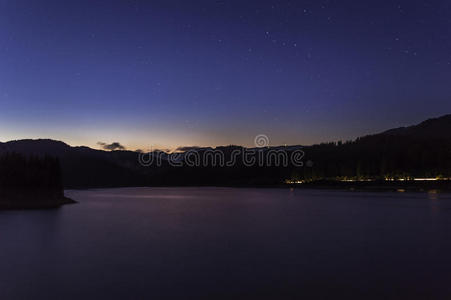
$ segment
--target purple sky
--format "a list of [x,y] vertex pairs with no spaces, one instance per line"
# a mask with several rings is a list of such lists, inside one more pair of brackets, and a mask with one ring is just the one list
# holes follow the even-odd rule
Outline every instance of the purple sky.
[[355,137],[417,122],[451,112],[451,1],[435,1],[226,1],[139,1],[48,1],[0,0],[0,141],[24,138],[55,138],[71,144],[98,147],[97,142],[119,142],[130,149],[169,148],[188,145],[211,146],[228,144],[253,145],[255,135],[267,134],[272,145],[287,144],[307,144]]

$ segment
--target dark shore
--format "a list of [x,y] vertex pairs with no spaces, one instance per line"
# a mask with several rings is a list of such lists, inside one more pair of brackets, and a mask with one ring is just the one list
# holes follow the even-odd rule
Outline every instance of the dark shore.
[[15,199],[0,199],[0,210],[17,210],[40,209],[53,209],[61,207],[63,205],[69,204],[73,204],[77,203],[77,202],[67,197],[63,196],[56,199],[48,199],[44,198],[36,200],[29,196],[26,198],[22,198],[18,202],[16,196]]

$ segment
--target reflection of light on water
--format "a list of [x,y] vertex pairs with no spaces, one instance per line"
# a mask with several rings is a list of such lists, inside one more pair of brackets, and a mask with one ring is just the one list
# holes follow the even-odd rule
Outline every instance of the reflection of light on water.
[[439,212],[439,204],[438,197],[439,191],[434,189],[428,191],[428,197],[430,201],[431,212],[435,214]]
[[403,193],[407,190],[404,189],[397,189],[397,192]]
[[434,189],[433,190],[429,190],[428,193],[428,198],[431,200],[437,200],[438,198],[438,193],[439,191]]
[[129,194],[122,194],[118,193],[114,194],[114,193],[109,194],[105,193],[101,193],[103,194],[94,194],[90,197],[109,198],[115,198],[120,197],[124,198],[141,199],[183,199],[192,198],[191,196],[181,195],[169,195],[161,194],[143,195],[135,194],[137,195]]

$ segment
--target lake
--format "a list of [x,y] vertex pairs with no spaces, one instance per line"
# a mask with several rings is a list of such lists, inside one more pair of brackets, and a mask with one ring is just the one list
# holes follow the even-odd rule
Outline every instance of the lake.
[[66,191],[66,195],[80,203],[53,210],[0,212],[0,299],[300,299],[350,298],[359,299],[451,299],[451,195],[432,193],[381,193],[288,189],[216,188],[123,188],[119,189],[78,190]]

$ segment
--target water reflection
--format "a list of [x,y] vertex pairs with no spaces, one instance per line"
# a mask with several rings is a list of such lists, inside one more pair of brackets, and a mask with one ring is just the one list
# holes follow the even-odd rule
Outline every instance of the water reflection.
[[199,299],[265,299],[341,297],[360,299],[377,298],[448,298],[451,294],[447,286],[451,277],[450,238],[451,199],[448,194],[428,193],[378,193],[323,191],[289,189],[178,188],[139,188],[133,189],[110,189],[66,192],[80,204],[63,207],[59,210],[6,212],[0,212],[0,295],[2,299],[24,298],[45,299],[53,298],[76,299],[186,298]]

